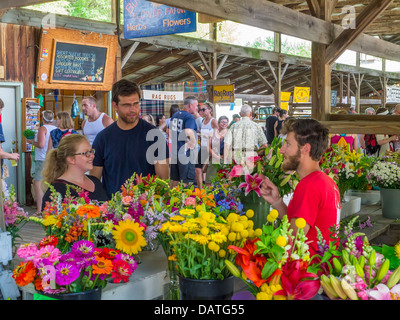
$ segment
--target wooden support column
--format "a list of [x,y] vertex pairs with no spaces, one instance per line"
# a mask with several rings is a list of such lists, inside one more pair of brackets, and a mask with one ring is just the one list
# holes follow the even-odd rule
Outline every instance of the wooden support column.
[[340,103],[343,103],[343,91],[344,87],[343,89],[344,86],[343,79],[344,81],[343,77],[344,79],[343,73],[340,73],[340,82],[339,80],[340,86]]
[[380,79],[382,87],[381,102],[381,107],[386,107],[387,89],[387,80],[386,76],[382,77]]
[[[217,54],[215,51],[212,55],[212,60],[210,63],[210,64],[212,67],[212,79],[215,80],[217,79],[217,67],[218,69],[217,62]],[[210,40],[217,41],[217,23],[211,23],[213,24],[209,24],[210,38]]]
[[[320,43],[312,42],[312,60],[311,70],[312,74],[311,78],[312,82],[311,90],[312,104],[312,118],[321,121],[327,120],[330,111],[331,95],[331,65],[326,62],[327,45]],[[333,9],[332,2],[327,0],[320,0],[316,1],[308,1],[311,10],[317,17],[328,22],[331,22],[331,14]]]
[[279,109],[281,106],[281,100],[282,82],[282,78],[281,76],[282,72],[281,65],[281,61],[279,61],[278,64],[277,68],[276,73],[277,80],[274,87],[275,104]]

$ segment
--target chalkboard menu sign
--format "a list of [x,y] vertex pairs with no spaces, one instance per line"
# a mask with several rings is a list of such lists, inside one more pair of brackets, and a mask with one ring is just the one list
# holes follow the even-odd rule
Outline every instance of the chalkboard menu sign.
[[60,42],[55,40],[51,74],[50,78],[50,82],[61,82],[65,83],[69,82],[74,83],[84,83],[97,84],[101,85],[104,81],[104,74],[106,66],[107,56],[107,47],[77,44],[66,42]]

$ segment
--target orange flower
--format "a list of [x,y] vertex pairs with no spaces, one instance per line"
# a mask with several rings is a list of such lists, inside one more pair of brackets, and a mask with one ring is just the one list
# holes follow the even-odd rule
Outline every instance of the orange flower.
[[202,199],[202,198],[207,196],[206,193],[207,192],[203,189],[200,190],[199,188],[195,188],[195,191],[191,194],[193,195]]
[[34,281],[37,271],[32,261],[29,261],[26,263],[21,262],[13,272],[12,278],[13,277],[17,285],[22,287]]
[[96,218],[100,216],[100,209],[98,206],[88,205],[84,205],[80,207],[79,207],[76,213],[80,216],[84,216],[86,213],[87,218]]
[[141,205],[144,206],[147,204],[147,201],[142,199],[143,200],[140,200]]
[[42,280],[43,279],[39,276],[37,277],[36,277],[34,282],[35,288],[38,291],[43,291]]
[[93,270],[93,274],[111,274],[113,268],[113,264],[112,261],[101,257],[97,257],[97,264],[93,264],[92,266]]

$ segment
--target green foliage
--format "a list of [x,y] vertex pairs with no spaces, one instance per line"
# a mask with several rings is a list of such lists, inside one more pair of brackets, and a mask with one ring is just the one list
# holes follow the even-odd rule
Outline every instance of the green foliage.
[[[285,54],[293,55],[298,56],[307,57],[311,58],[311,47],[306,41],[297,43],[290,42],[288,39],[284,39],[281,43],[281,52]],[[248,47],[252,47],[271,51],[274,50],[274,37],[268,37],[263,39],[257,38],[253,43],[249,42],[245,45]]]
[[57,1],[41,4],[26,7],[29,9],[38,10],[39,11],[65,15],[93,20],[109,22],[111,21],[111,0],[64,0],[60,1]]

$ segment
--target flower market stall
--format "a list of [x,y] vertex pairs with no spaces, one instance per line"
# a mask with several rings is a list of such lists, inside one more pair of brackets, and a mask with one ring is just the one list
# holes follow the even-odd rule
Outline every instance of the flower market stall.
[[[364,206],[358,215],[344,218],[334,231],[334,241],[328,243],[320,236],[317,254],[310,256],[307,236],[303,230],[306,223],[304,219],[296,219],[296,233],[291,228],[286,215],[278,219],[278,212],[271,207],[258,212],[257,206],[251,206],[243,200],[250,195],[253,200],[259,198],[260,176],[269,176],[280,188],[281,195],[289,194],[298,181],[295,172],[288,174],[280,171],[279,149],[283,143],[276,139],[273,144],[257,157],[219,168],[217,179],[202,189],[181,184],[171,189],[169,183],[154,176],[133,175],[109,201],[101,203],[89,200],[86,194],[78,189],[79,197],[71,197],[68,192],[64,199],[53,190],[51,201],[47,203],[42,218],[29,218],[30,223],[34,222],[44,228],[46,236],[37,243],[24,243],[15,251],[21,262],[13,270],[13,278],[23,292],[23,299],[70,298],[74,295],[84,295],[83,299],[89,299],[88,294],[97,291],[94,299],[132,299],[202,300],[229,299],[306,300],[337,299],[346,300],[399,299],[400,252],[398,240],[377,244],[374,239],[383,239],[389,228],[397,223],[395,219],[385,217],[379,205]],[[368,158],[357,152],[334,148],[327,151],[321,165],[322,169],[338,183],[343,196],[348,189],[362,190],[385,187],[395,189],[400,187],[396,181],[399,165],[397,154],[388,154],[381,158]]]

